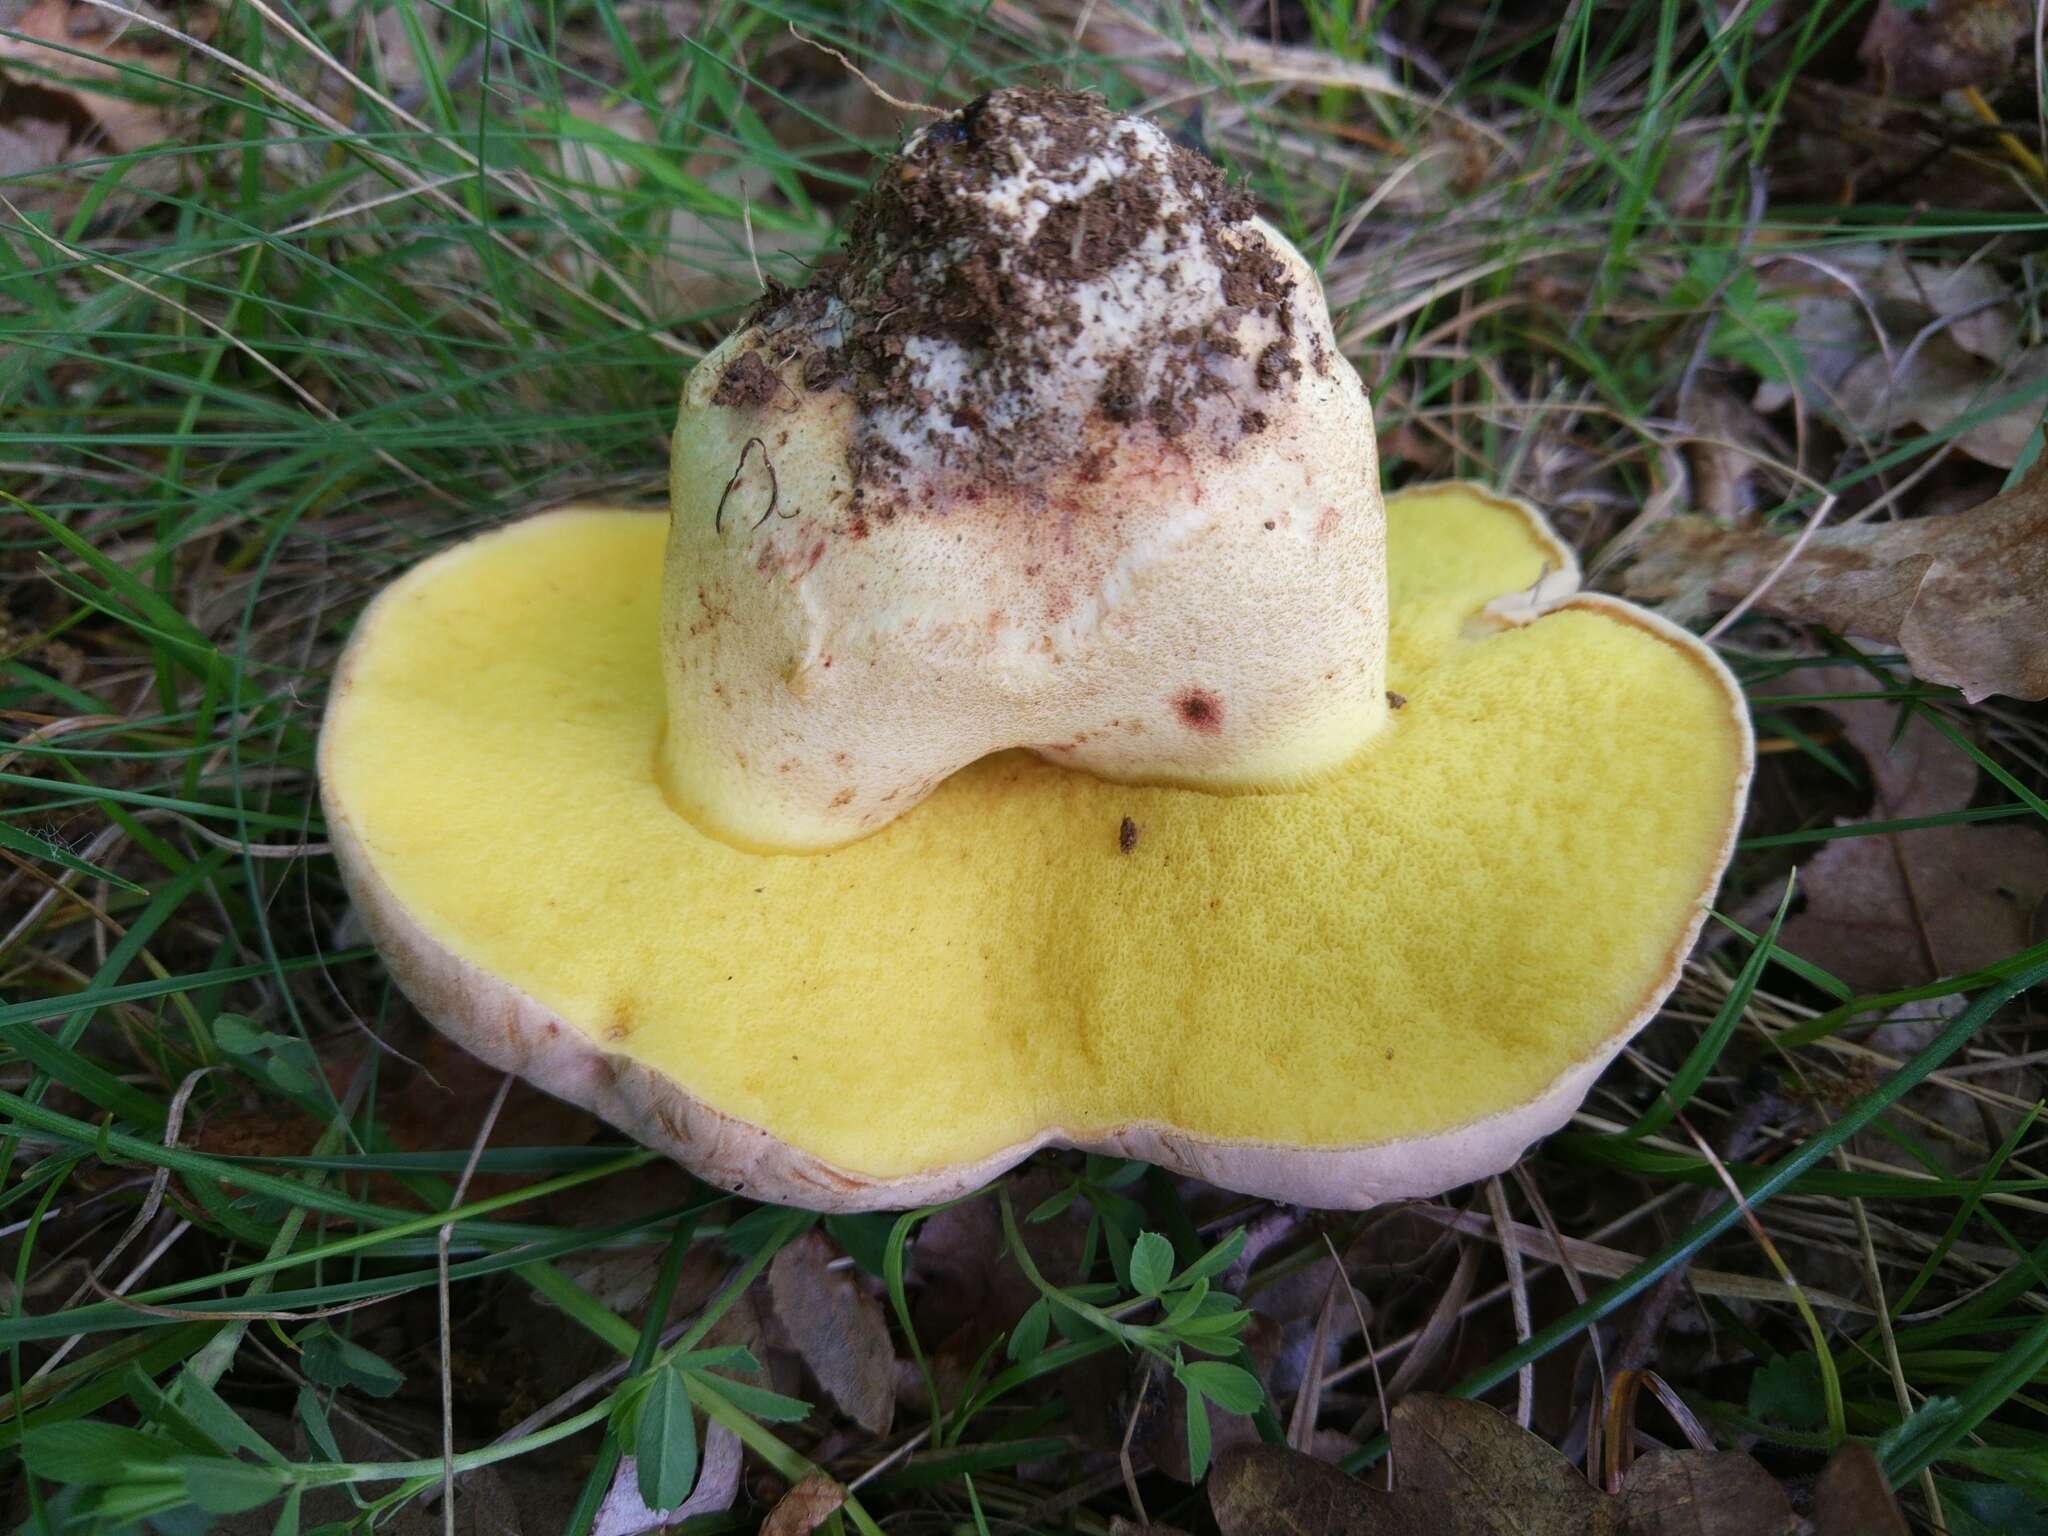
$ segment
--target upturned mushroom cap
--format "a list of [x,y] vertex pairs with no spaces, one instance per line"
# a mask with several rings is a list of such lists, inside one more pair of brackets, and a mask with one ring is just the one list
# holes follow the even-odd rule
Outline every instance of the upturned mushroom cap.
[[852,225],[847,260],[810,289],[776,293],[690,377],[675,432],[663,639],[671,729],[662,753],[671,801],[709,831],[749,846],[790,850],[843,844],[906,812],[953,771],[1012,746],[1119,780],[1241,788],[1298,785],[1351,759],[1384,720],[1384,534],[1369,407],[1355,370],[1339,356],[1313,272],[1206,160],[1088,95],[1012,89],[921,131],[885,169]]
[[[1379,499],[1355,376],[1334,356],[1313,282],[1275,234],[1240,219],[1215,238],[1254,241],[1291,280],[1284,307],[1208,306],[1214,271],[1187,291],[1208,386],[1172,394],[1149,357],[1112,401],[1075,383],[1108,354],[1083,334],[1035,384],[1028,347],[956,309],[958,368],[892,373],[887,331],[868,353],[859,283],[895,283],[887,265],[770,306],[696,377],[679,428],[674,516],[568,508],[457,545],[399,579],[365,612],[338,671],[320,752],[327,821],[344,877],[397,981],[431,1020],[485,1058],[591,1108],[725,1189],[838,1211],[905,1206],[959,1194],[1048,1143],[1141,1157],[1248,1192],[1336,1207],[1432,1193],[1501,1168],[1559,1123],[1673,985],[1732,846],[1753,755],[1745,708],[1727,670],[1693,637],[1616,599],[1578,593],[1574,558],[1533,509],[1464,484]],[[1300,371],[1245,375],[1214,338],[1270,325],[1303,348]],[[950,437],[953,403],[1006,399],[1002,433]],[[915,424],[908,401],[930,415],[945,452],[882,454]],[[1038,290],[998,268],[981,275],[1042,330]],[[1115,152],[1161,173],[1157,144],[1110,127]],[[1092,147],[1074,185],[1118,186]],[[1092,611],[1026,610],[1062,591]],[[1060,249],[1091,251],[1092,213]],[[1094,481],[1074,455],[1110,453]],[[974,395],[968,372],[1011,382]]]

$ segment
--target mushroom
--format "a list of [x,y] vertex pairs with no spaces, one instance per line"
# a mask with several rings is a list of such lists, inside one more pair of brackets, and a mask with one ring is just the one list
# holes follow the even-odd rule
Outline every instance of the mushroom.
[[1673,986],[1731,849],[1753,758],[1746,708],[1728,671],[1695,637],[1617,599],[1580,592],[1574,555],[1530,506],[1463,483],[1380,496],[1368,405],[1302,258],[1201,158],[1087,95],[1004,90],[937,122],[907,143],[851,220],[846,258],[802,291],[776,290],[689,379],[674,439],[672,515],[571,507],[454,545],[395,581],[364,613],[339,668],[321,743],[322,795],[344,879],[396,981],[430,1020],[484,1058],[591,1109],[730,1191],[830,1210],[904,1207],[964,1193],[1046,1144],[1138,1157],[1249,1193],[1337,1208],[1434,1193],[1502,1168],[1560,1123]]

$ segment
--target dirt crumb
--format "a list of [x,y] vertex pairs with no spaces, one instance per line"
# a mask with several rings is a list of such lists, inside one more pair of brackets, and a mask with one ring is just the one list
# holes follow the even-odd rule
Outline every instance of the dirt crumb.
[[756,408],[769,402],[780,389],[780,379],[757,351],[746,351],[728,365],[712,395],[713,404],[726,408]]
[[1261,352],[1256,365],[1256,376],[1262,389],[1277,390],[1289,377],[1298,377],[1301,371],[1301,364],[1288,341],[1276,341],[1267,345]]

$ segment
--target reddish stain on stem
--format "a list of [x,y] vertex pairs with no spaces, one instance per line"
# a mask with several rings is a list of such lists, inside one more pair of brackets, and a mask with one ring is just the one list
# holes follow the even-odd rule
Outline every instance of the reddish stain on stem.
[[1191,688],[1175,699],[1174,707],[1182,722],[1189,728],[1204,734],[1216,734],[1222,729],[1223,706],[1220,697],[1207,689]]

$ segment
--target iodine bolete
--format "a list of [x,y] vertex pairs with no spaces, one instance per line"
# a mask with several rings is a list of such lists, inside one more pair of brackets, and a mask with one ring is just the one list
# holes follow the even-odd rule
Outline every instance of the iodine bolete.
[[845,257],[803,290],[774,290],[689,379],[675,435],[671,515],[574,507],[501,528],[426,560],[371,604],[341,664],[320,749],[327,818],[346,881],[398,983],[432,1021],[481,1056],[593,1110],[731,1191],[831,1210],[908,1206],[962,1193],[1048,1143],[1140,1157],[1247,1192],[1334,1207],[1428,1194],[1500,1169],[1558,1124],[1673,986],[1732,845],[1753,751],[1734,680],[1695,638],[1617,599],[1578,592],[1574,556],[1531,507],[1460,483],[1381,497],[1365,391],[1337,348],[1313,272],[1209,162],[1087,95],[1003,90],[917,133],[852,216]]

